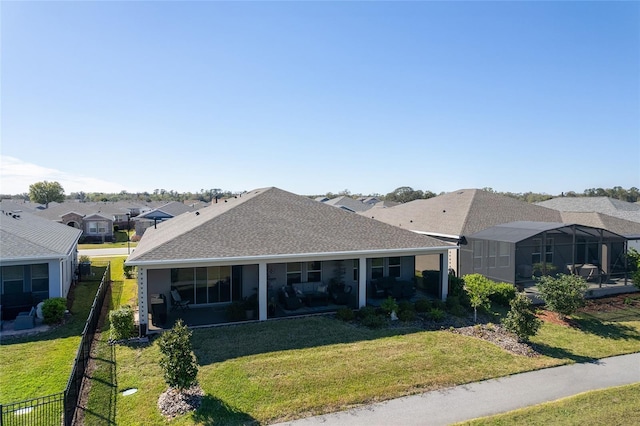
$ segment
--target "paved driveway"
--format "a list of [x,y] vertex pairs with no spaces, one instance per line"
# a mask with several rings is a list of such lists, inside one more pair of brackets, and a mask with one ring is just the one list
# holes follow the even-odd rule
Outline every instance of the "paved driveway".
[[575,364],[528,372],[502,378],[489,380],[392,400],[332,414],[317,416],[281,424],[294,426],[329,425],[360,425],[364,426],[385,425],[445,425],[484,416],[492,415],[570,396],[587,391],[640,382],[640,353],[602,359],[592,363]]

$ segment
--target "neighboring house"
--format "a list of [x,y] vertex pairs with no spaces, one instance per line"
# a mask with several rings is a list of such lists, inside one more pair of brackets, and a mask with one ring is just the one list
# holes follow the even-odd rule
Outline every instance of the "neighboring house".
[[[551,270],[553,265],[557,271],[565,270],[568,263],[589,263],[596,262],[605,273],[609,274],[620,271],[624,264],[622,253],[626,253],[628,240],[635,240],[638,229],[635,223],[608,218],[606,223],[595,223],[592,218],[569,216],[558,211],[478,189],[463,189],[428,199],[416,200],[389,208],[374,208],[362,214],[389,224],[447,241],[460,243],[460,250],[451,251],[449,255],[449,268],[460,276],[478,271],[493,279],[515,283],[530,280],[535,269]],[[554,256],[567,241],[563,238],[549,236],[558,233],[573,235],[575,229],[575,239],[571,243],[576,256],[568,256],[563,248],[562,255]],[[419,258],[417,262],[418,269],[431,270],[430,265]],[[505,228],[491,229],[504,225],[514,234],[504,238]],[[516,252],[516,244],[522,249]],[[554,264],[546,269],[546,263]]]
[[141,214],[133,219],[135,226],[136,235],[142,236],[147,229],[152,226],[155,226],[159,223],[173,218],[181,214],[188,212],[195,211],[195,207],[183,204],[183,203],[172,201],[147,212]]
[[48,209],[36,209],[33,213],[38,216],[70,226],[84,231],[82,241],[112,241],[114,237],[114,225],[122,229],[126,229],[128,225],[133,226],[129,220],[143,211],[150,211],[157,207],[158,203],[141,204],[129,201],[107,202],[90,202],[66,201],[62,203],[50,203]]
[[374,205],[370,204],[366,204],[361,201],[352,198],[347,196],[341,196],[322,202],[325,204],[330,205],[352,212],[362,212],[370,209]]
[[223,306],[255,295],[258,303],[258,320],[264,320],[286,314],[287,306],[276,304],[289,287],[297,286],[306,292],[316,295],[326,292],[328,285],[344,285],[352,290],[342,302],[354,308],[366,305],[369,297],[371,278],[393,277],[411,282],[415,275],[415,257],[430,255],[440,264],[440,294],[444,300],[448,291],[446,254],[456,246],[354,214],[275,188],[254,190],[194,212],[185,213],[148,230],[125,264],[137,267],[140,332],[146,333],[153,301],[172,300],[172,290],[193,306]]
[[113,219],[104,215],[96,213],[83,218],[83,232],[84,230],[83,239],[86,241],[94,241],[99,242],[112,241],[114,236],[113,229]]
[[626,220],[640,223],[640,205],[636,203],[632,203],[607,197],[559,197],[536,203],[537,205],[565,212],[591,212],[600,213]]
[[13,319],[19,312],[28,311],[41,301],[54,297],[66,297],[73,280],[77,265],[77,244],[82,231],[23,212],[11,212],[3,210],[0,216],[0,301],[3,319]]
[[[630,227],[624,222],[619,222],[621,225],[613,225],[611,217],[621,220],[640,223],[640,205],[607,197],[559,197],[535,204],[556,210],[563,212],[562,213],[563,218],[571,217],[578,218],[585,221],[584,224],[598,224],[600,223],[614,227],[622,228],[616,231],[604,225],[608,229],[623,234]],[[640,237],[630,239],[629,243],[629,247],[640,251]]]

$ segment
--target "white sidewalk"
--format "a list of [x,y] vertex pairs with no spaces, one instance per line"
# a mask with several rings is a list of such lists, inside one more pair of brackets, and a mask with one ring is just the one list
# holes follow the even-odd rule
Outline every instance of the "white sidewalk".
[[280,424],[301,426],[318,425],[361,425],[365,426],[384,425],[447,425],[475,418],[492,415],[562,398],[593,390],[640,382],[640,353],[596,360],[592,363],[582,363],[550,368],[489,380],[392,400],[337,413],[313,417]]

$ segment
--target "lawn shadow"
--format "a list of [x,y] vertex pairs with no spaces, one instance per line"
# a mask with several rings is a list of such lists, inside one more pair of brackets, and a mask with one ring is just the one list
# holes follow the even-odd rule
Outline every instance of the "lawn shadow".
[[599,336],[605,338],[617,340],[640,340],[640,332],[633,327],[609,321],[604,321],[588,314],[583,314],[578,318],[574,318],[573,321],[581,331]]
[[399,325],[394,327],[385,327],[373,329],[338,320],[332,317],[321,316],[286,319],[259,323],[243,324],[194,330],[192,339],[194,352],[200,365],[206,365],[246,356],[289,350],[295,350],[339,344],[346,344],[425,331],[424,327]]
[[92,357],[93,366],[84,379],[90,384],[90,390],[91,400],[89,401],[87,395],[80,403],[78,409],[82,411],[83,424],[88,425],[116,425],[116,406],[118,393],[116,361],[116,347],[104,341],[96,340],[94,350],[101,355]]
[[573,361],[577,363],[590,363],[597,362],[600,360],[597,358],[589,357],[575,354],[563,348],[555,347],[542,343],[531,343],[531,347],[537,352],[543,355],[558,359],[568,359]]
[[205,395],[202,400],[201,406],[192,414],[192,418],[196,424],[211,425],[257,425],[260,423],[248,414],[234,408],[230,406],[223,401],[210,395]]

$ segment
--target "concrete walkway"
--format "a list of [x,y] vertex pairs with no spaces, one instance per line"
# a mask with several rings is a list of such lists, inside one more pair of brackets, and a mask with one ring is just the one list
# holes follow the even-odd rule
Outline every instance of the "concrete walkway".
[[381,425],[447,425],[475,418],[492,415],[563,398],[587,391],[640,382],[640,353],[602,359],[594,362],[568,365],[518,374],[502,378],[489,380],[392,400],[337,413],[313,417],[279,424],[297,426],[324,425],[364,425],[368,426]]

